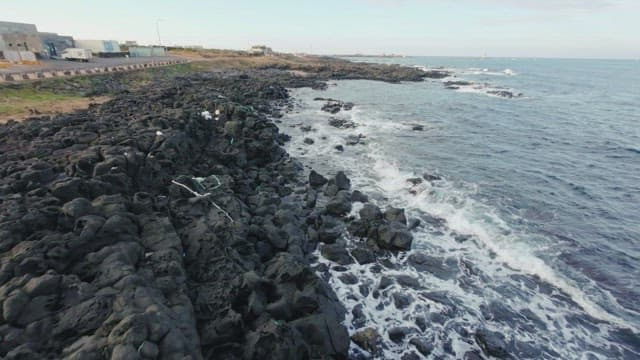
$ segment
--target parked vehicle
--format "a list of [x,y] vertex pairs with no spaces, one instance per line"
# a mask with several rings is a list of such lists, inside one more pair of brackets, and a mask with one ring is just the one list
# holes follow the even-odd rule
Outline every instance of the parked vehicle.
[[89,62],[92,58],[92,51],[88,49],[76,48],[66,48],[62,53],[60,57],[65,60],[76,61]]

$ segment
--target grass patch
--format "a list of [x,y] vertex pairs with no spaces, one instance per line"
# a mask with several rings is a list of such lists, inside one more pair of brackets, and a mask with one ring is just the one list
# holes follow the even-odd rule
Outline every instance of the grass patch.
[[67,94],[46,90],[37,90],[33,88],[0,89],[1,96],[0,97],[0,117],[13,116],[21,116],[39,111],[42,112],[44,109],[53,108],[61,102],[80,99],[80,96]]
[[0,124],[10,119],[20,120],[34,115],[66,112],[86,108],[89,104],[95,102],[100,103],[121,91],[125,90],[134,91],[157,80],[168,79],[189,74],[197,70],[189,63],[133,71],[46,79],[21,83],[0,85]]

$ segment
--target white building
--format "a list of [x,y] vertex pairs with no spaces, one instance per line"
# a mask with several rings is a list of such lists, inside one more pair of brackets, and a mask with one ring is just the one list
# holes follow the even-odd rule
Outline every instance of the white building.
[[267,55],[271,55],[273,54],[273,50],[271,48],[264,45],[256,45],[254,46],[253,46],[248,50],[249,54],[254,55],[263,55],[263,56]]
[[108,53],[117,53],[121,52],[120,46],[117,40],[75,40],[75,47],[80,48],[87,49],[91,50],[93,54]]
[[31,58],[35,54],[45,57],[48,55],[44,48],[43,44],[36,27],[34,24],[30,24],[10,22],[0,22],[0,52],[4,53],[5,58],[14,57],[15,54],[16,59],[27,57]]

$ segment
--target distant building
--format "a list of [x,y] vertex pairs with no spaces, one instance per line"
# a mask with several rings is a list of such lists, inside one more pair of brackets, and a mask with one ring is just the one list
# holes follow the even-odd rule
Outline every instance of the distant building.
[[161,46],[130,46],[129,49],[129,56],[134,57],[142,57],[163,56],[167,56],[166,48]]
[[65,49],[74,47],[74,39],[70,36],[66,36],[60,35],[56,33],[43,32],[39,32],[39,35],[44,46],[46,51],[48,52],[49,56],[60,56]]
[[262,55],[264,56],[273,54],[273,50],[271,48],[264,45],[256,45],[254,46],[253,46],[248,50],[249,54],[254,55]]
[[118,41],[112,40],[75,40],[75,47],[79,48],[88,49],[92,51],[96,55],[104,55],[109,56],[109,54],[114,54],[121,53],[120,45],[119,45]]
[[32,24],[8,22],[0,22],[0,52],[3,52],[4,58],[21,58],[26,57],[31,59],[34,54],[41,57],[48,57],[48,53],[45,49],[38,33],[36,26]]
[[125,41],[124,46],[129,47],[133,46],[137,46],[138,45],[137,41]]

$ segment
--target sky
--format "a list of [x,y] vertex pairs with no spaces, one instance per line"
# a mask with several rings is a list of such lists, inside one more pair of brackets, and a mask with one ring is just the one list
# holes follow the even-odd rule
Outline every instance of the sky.
[[[140,44],[199,45],[211,48],[245,49],[254,44],[265,44],[277,51],[314,53],[318,54],[387,53],[434,56],[542,57],[579,58],[640,58],[640,0],[329,0],[319,1],[297,0],[250,0],[220,1],[190,0],[0,0],[0,21],[35,23],[40,31],[56,32],[84,39],[137,40]],[[157,26],[161,32],[158,41]]]

